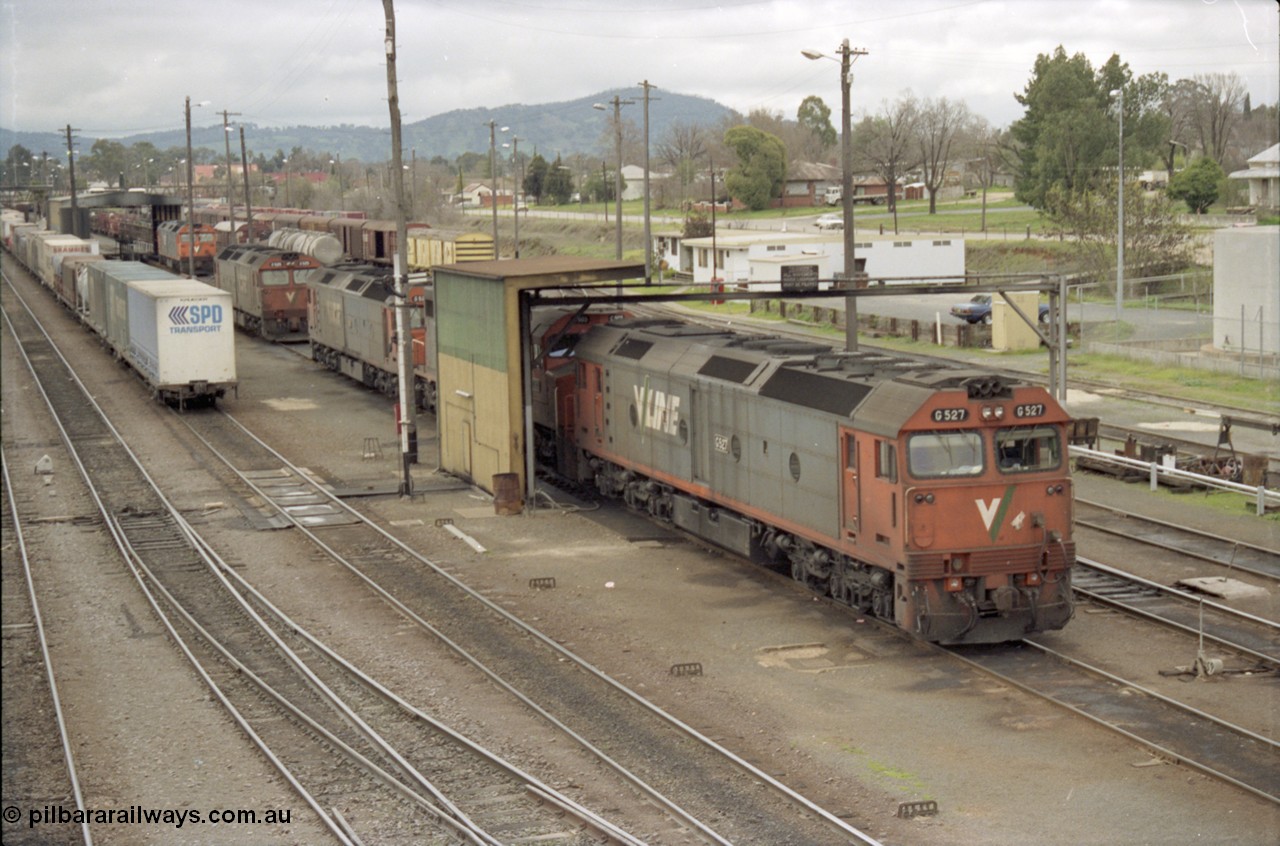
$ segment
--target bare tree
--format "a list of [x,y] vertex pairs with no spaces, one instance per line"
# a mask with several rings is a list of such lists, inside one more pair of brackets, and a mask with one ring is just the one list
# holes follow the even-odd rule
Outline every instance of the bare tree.
[[1245,89],[1241,78],[1235,73],[1217,74],[1199,74],[1194,77],[1195,95],[1193,103],[1193,114],[1194,127],[1199,137],[1200,145],[1205,154],[1216,161],[1221,162],[1226,158],[1233,128],[1240,118]]
[[944,97],[936,99],[927,99],[918,106],[915,123],[916,137],[924,183],[929,195],[929,214],[936,214],[937,193],[944,186],[952,161],[956,142],[969,118],[969,110],[965,104],[951,101]]
[[1169,178],[1173,179],[1177,145],[1182,144],[1189,159],[1191,149],[1190,145],[1193,141],[1196,86],[1191,80],[1183,79],[1175,83],[1166,90],[1160,109],[1168,120],[1170,128],[1168,150],[1162,155]]
[[708,154],[708,142],[707,131],[700,126],[682,123],[675,123],[667,131],[657,146],[657,159],[676,176],[679,181],[681,198],[688,198],[689,188],[696,180],[700,169]]
[[907,90],[893,104],[883,100],[878,114],[863,118],[854,130],[853,146],[858,169],[872,172],[883,179],[888,187],[888,201],[894,216],[894,229],[897,233],[897,214],[896,203],[898,182],[910,171],[919,165],[918,147],[915,143],[915,125],[918,109],[914,96]]

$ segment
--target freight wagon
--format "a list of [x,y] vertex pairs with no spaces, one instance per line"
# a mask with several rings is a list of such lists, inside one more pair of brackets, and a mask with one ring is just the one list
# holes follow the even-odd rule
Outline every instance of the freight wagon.
[[85,265],[85,299],[82,305],[85,322],[100,335],[115,354],[136,370],[157,398],[181,408],[197,404],[211,404],[237,387],[231,295],[216,288],[137,261],[103,261]]

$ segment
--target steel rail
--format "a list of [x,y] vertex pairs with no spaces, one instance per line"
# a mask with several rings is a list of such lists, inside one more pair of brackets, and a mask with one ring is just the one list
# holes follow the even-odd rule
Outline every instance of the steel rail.
[[[290,461],[232,416],[222,411],[228,419],[284,465],[309,482],[325,498],[360,521],[402,551],[517,628],[692,739],[721,755],[741,770],[792,802],[799,805],[842,833],[868,846],[880,846],[879,841],[842,820],[633,691],[491,600],[476,591],[369,519],[328,490],[313,481]],[[349,567],[353,573],[409,619],[421,626],[503,688],[518,698],[617,772],[714,842],[728,845],[727,841],[676,805],[648,786],[634,781],[635,777],[604,753],[502,679],[361,571],[342,561],[341,556],[311,530],[286,514],[293,524],[309,536],[336,561]]]
[[[22,528],[22,522],[12,490],[10,474],[2,446],[0,446],[0,469],[2,473],[6,500],[13,524],[13,535],[21,559],[24,579],[32,612],[33,625],[39,644],[67,773],[77,809],[82,813],[86,810],[65,718],[61,703],[49,648],[47,636],[34,582],[34,578]],[[86,846],[92,846],[93,840],[87,817],[80,824],[81,837]]]
[[[196,672],[241,730],[286,780],[341,844],[353,846],[352,842],[323,810],[315,798],[271,749],[199,663],[188,645],[161,609],[134,568],[122,536],[81,458],[73,440],[56,411],[14,326],[7,310],[0,309],[26,366],[35,378],[36,387],[48,408],[61,438],[121,556],[147,600],[170,636]],[[24,299],[6,276],[4,280],[75,384],[82,392],[86,402],[109,432],[136,463],[137,459],[42,325],[36,319]]]

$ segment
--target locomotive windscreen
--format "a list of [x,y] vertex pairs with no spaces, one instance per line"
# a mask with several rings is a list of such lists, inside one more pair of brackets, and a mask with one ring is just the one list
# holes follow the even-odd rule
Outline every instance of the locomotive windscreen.
[[850,415],[871,390],[871,386],[832,377],[826,374],[781,367],[761,387],[760,396],[776,399],[793,404],[843,416]]

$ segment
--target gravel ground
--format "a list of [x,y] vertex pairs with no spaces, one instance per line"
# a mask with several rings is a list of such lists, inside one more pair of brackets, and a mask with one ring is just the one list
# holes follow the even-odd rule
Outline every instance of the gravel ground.
[[[688,543],[613,511],[543,511],[520,517],[495,517],[488,497],[432,475],[432,419],[418,421],[424,463],[414,470],[416,497],[376,496],[360,499],[399,534],[599,667],[870,834],[894,844],[1024,843],[1083,844],[1194,842],[1216,844],[1274,844],[1280,831],[1280,810],[1177,766],[1158,765],[1130,742],[956,665],[805,594],[788,581]],[[46,611],[61,633],[56,664],[82,740],[96,795],[126,804],[301,807],[211,703],[118,575],[83,566],[94,554],[71,546],[50,579],[65,600]],[[393,490],[397,478],[392,409],[386,401],[315,367],[291,350],[238,339],[241,392],[224,407],[295,460],[343,487]],[[242,572],[340,651],[350,653],[412,701],[430,702],[456,668],[425,662],[403,623],[320,557],[276,554],[283,533],[253,532],[245,515],[254,503],[224,499],[209,509],[212,492],[198,483],[179,491],[185,505],[205,512],[226,531],[243,531]],[[167,429],[164,411],[149,407],[127,375],[107,369],[99,390],[121,408],[137,405],[127,427],[140,439]],[[19,438],[48,442],[37,419],[18,429],[12,414],[15,358],[5,348],[5,449]],[[518,721],[518,714],[473,710],[461,695],[450,706],[477,726]],[[503,750],[553,769],[574,767],[575,757],[560,750]],[[171,832],[120,829],[105,833],[103,842],[175,842]],[[893,817],[899,801],[936,799],[939,816],[904,821]],[[480,555],[432,524],[446,516],[489,549]],[[1099,484],[1131,507],[1148,500],[1131,485]],[[298,825],[272,833],[285,842],[314,842],[319,833]],[[172,461],[163,474],[172,482],[196,471],[189,459]],[[1225,524],[1228,518],[1179,510],[1174,519]],[[701,662],[703,676],[672,676],[671,664]],[[363,459],[365,438],[381,440],[384,458]],[[531,591],[530,578],[555,576],[555,590]],[[560,779],[589,791],[590,771]],[[675,843],[677,835],[655,832],[652,843]],[[1078,614],[1072,629],[1092,626],[1091,617]],[[85,532],[66,525],[66,544]],[[1239,516],[1242,535],[1259,524]],[[1146,650],[1145,640],[1121,648]]]

